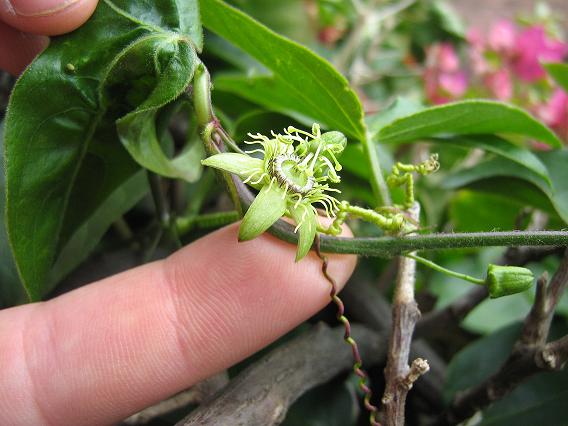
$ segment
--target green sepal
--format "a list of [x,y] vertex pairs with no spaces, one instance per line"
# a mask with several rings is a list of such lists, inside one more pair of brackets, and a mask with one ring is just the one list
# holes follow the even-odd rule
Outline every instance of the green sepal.
[[283,216],[286,210],[286,192],[275,184],[270,186],[268,185],[263,187],[248,209],[244,217],[239,230],[239,241],[247,241],[255,238],[265,231],[281,217]]
[[226,171],[232,173],[237,174],[241,179],[245,179],[251,175],[255,171],[263,172],[263,161],[259,159],[243,154],[235,153],[221,153],[209,157],[202,161],[203,165]]
[[513,266],[504,266],[491,264],[488,266],[486,282],[491,299],[514,294],[525,291],[531,287],[534,281],[534,276],[531,270],[525,268]]
[[[301,204],[295,209],[293,205],[289,209],[290,214],[296,224],[303,223],[298,229],[299,236],[298,240],[298,244],[295,261],[297,262],[307,255],[311,248],[316,234],[317,226],[317,219],[316,214],[309,205],[305,206]],[[302,222],[302,217],[305,213],[306,215]],[[306,208],[308,212],[304,212]]]

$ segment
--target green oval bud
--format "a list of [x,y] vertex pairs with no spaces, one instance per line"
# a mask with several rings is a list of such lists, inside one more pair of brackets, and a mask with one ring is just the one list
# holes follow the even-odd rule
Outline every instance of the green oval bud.
[[534,276],[531,270],[525,268],[513,266],[504,266],[489,264],[487,272],[486,284],[488,288],[491,299],[514,294],[525,291],[531,287],[534,280]]
[[347,139],[344,134],[338,131],[331,131],[325,133],[321,135],[321,139],[324,141],[325,145],[329,147],[335,154],[340,154],[344,149],[347,143]]

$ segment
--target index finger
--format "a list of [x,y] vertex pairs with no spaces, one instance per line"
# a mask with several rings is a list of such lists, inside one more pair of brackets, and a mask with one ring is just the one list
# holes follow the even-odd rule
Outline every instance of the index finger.
[[[141,409],[168,397],[254,353],[306,319],[328,303],[330,286],[321,273],[321,262],[313,253],[295,264],[295,247],[266,234],[246,243],[237,243],[237,224],[206,236],[165,260],[146,265],[74,291],[46,303],[23,306],[0,312],[0,416],[5,424],[102,425],[116,422]],[[342,287],[355,266],[355,256],[330,256],[330,271]]]

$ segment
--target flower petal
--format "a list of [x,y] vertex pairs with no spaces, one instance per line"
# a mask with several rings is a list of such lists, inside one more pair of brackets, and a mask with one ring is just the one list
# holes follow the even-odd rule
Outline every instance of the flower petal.
[[286,202],[285,191],[275,184],[271,186],[263,186],[259,193],[247,211],[244,217],[239,230],[239,241],[245,241],[250,240],[260,235],[265,231],[281,217],[283,216],[286,210]]
[[226,171],[232,173],[237,174],[241,179],[245,179],[251,175],[254,171],[263,172],[263,161],[259,159],[243,154],[235,153],[222,153],[220,154],[216,154],[201,161],[203,165]]
[[301,224],[298,230],[299,234],[297,251],[296,256],[296,262],[300,260],[307,255],[312,246],[316,234],[317,222],[316,214],[310,206],[304,206],[301,204],[296,208],[293,206],[289,207],[289,211],[296,224]]

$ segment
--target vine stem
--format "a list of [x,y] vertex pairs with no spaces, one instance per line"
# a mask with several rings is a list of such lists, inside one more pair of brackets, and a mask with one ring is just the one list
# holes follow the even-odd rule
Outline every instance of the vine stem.
[[345,314],[344,304],[337,294],[337,285],[334,279],[328,272],[328,258],[321,253],[320,248],[320,241],[318,233],[315,240],[315,249],[318,256],[322,261],[322,272],[327,281],[330,283],[330,297],[337,308],[337,318],[345,327],[344,340],[351,346],[354,361],[353,370],[355,374],[359,377],[359,386],[364,394],[364,405],[369,414],[369,423],[373,426],[380,426],[380,424],[376,419],[378,408],[371,403],[372,392],[370,388],[367,384],[368,376],[362,368],[363,365],[358,346],[351,334],[351,325]]

